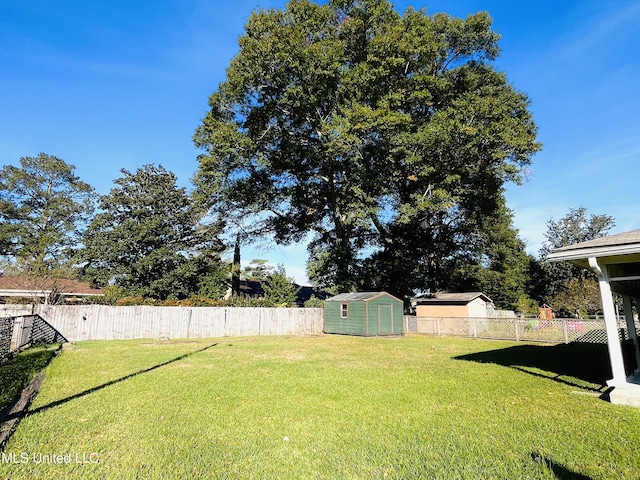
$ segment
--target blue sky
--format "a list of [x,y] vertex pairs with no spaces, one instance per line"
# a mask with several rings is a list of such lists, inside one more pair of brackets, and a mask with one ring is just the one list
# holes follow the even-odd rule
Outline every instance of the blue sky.
[[[46,152],[76,166],[76,173],[100,193],[108,193],[121,168],[132,170],[153,162],[173,171],[186,187],[197,168],[197,152],[190,138],[207,109],[207,98],[224,78],[226,66],[238,49],[237,40],[252,9],[282,7],[285,1],[141,0],[59,0],[0,0],[0,159],[3,164],[17,164],[20,157]],[[543,150],[534,158],[526,184],[507,188],[508,205],[515,212],[515,224],[532,254],[539,250],[548,219],[560,219],[569,209],[584,206],[590,214],[609,214],[617,220],[613,233],[640,228],[640,213],[635,193],[640,182],[636,167],[640,165],[640,28],[640,1],[618,0],[516,2],[491,0],[469,0],[412,2],[394,2],[400,12],[408,6],[459,16],[487,10],[494,20],[494,29],[502,34],[502,53],[494,65],[506,74],[515,88],[529,95]],[[275,246],[267,250],[244,249],[243,261],[262,257],[285,265],[288,273],[303,283],[306,252],[303,245],[284,248]]]

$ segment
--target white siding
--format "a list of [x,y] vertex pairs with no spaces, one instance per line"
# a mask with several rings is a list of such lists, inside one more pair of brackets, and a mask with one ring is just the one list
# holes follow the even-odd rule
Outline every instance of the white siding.
[[483,299],[478,297],[470,302],[468,305],[468,317],[487,317],[487,307],[486,303]]

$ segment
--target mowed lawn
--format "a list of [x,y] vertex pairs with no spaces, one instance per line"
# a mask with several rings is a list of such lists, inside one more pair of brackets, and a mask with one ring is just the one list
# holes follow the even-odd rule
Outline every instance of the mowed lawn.
[[341,336],[229,338],[193,341],[135,341],[81,342],[64,349],[47,368],[44,386],[2,454],[0,478],[184,479],[199,478],[345,479],[402,478],[480,479],[601,479],[640,478],[640,409],[613,405],[599,398],[606,375],[606,351],[492,341],[416,336],[401,338],[364,338]]

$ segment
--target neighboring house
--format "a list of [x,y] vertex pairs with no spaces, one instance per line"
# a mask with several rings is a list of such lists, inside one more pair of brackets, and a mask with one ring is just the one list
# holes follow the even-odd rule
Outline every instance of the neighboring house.
[[492,316],[494,311],[494,306],[492,300],[481,292],[467,292],[465,293],[440,293],[433,296],[426,295],[412,298],[411,303],[415,309],[417,317],[473,317],[486,318]]
[[33,302],[37,299],[40,302],[47,304],[55,301],[51,296],[62,297],[68,303],[78,302],[84,297],[105,295],[103,289],[96,289],[85,283],[73,280],[63,279],[26,279],[19,277],[3,276],[0,276],[0,303],[17,303],[23,301]]
[[398,335],[403,334],[403,301],[385,292],[360,292],[358,293],[343,293],[325,300],[324,325],[324,333],[330,333],[365,336]]
[[262,282],[259,280],[240,280],[240,294],[245,296],[254,297],[263,297],[265,293],[262,287]]
[[[299,288],[296,300],[296,305],[302,307],[306,301],[313,297],[319,298],[322,301],[331,295],[321,290],[317,290],[313,287],[309,286],[298,286]],[[259,298],[265,295],[261,280],[240,280],[240,294],[244,296]],[[232,294],[231,288],[229,286],[224,298],[229,299]]]
[[296,302],[297,306],[304,306],[305,303],[313,297],[317,298],[320,300],[325,300],[332,295],[326,292],[327,291],[318,290],[313,287],[309,286],[301,286],[298,292]]

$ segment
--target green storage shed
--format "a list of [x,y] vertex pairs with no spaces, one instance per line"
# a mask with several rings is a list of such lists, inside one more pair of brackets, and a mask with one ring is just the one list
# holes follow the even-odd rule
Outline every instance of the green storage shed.
[[364,336],[399,335],[403,334],[403,301],[385,292],[358,292],[356,293],[343,293],[325,300],[324,319],[324,332],[329,333]]

